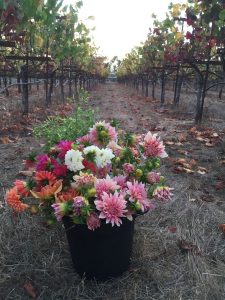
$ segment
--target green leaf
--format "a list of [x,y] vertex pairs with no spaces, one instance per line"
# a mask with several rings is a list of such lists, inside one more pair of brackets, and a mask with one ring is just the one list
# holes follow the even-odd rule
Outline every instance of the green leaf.
[[220,20],[225,21],[225,9],[223,9],[219,14],[219,16]]

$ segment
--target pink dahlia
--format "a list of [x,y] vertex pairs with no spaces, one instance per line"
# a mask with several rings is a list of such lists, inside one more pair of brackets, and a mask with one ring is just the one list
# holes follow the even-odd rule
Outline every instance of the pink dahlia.
[[160,180],[160,174],[153,171],[151,173],[150,171],[147,175],[147,179],[148,183],[153,184],[158,183]]
[[130,201],[133,202],[139,200],[147,199],[147,193],[145,189],[145,185],[136,181],[132,182],[127,182],[127,186],[128,188],[127,193],[130,197]]
[[95,187],[97,196],[100,200],[101,199],[104,192],[108,193],[113,192],[120,188],[120,186],[112,179],[107,175],[107,177],[103,179],[97,179],[95,183]]
[[119,227],[122,222],[121,217],[126,217],[125,213],[127,212],[126,207],[126,202],[123,196],[124,195],[119,194],[116,192],[113,194],[108,194],[104,192],[103,191],[102,200],[95,200],[94,202],[96,206],[96,209],[100,211],[99,219],[106,219],[106,223],[111,223],[113,227],[115,224]]
[[172,194],[170,191],[171,189],[169,187],[163,186],[162,187],[158,187],[154,190],[153,195],[154,198],[158,200],[165,201],[171,200]]
[[131,148],[132,154],[136,157],[140,156],[139,155],[139,151],[135,148],[133,148],[135,147]]
[[150,209],[150,204],[147,198],[147,193],[145,189],[145,185],[136,181],[132,182],[127,182],[127,184],[128,190],[127,188],[127,193],[129,196],[129,200],[132,202],[136,202],[139,204],[140,208],[142,211],[146,211]]
[[90,143],[95,145],[99,146],[98,135],[98,133],[95,126],[94,127],[90,129],[89,135]]
[[[89,134],[90,142],[97,146],[102,145],[101,138],[104,138],[108,140],[108,144],[111,141],[116,141],[117,139],[117,134],[115,128],[110,125],[111,124],[104,122],[106,121],[101,121],[103,122],[98,122],[90,129]],[[99,131],[99,128],[101,128],[103,129]],[[100,135],[104,133],[104,135],[100,136]]]
[[112,141],[116,141],[117,139],[117,133],[115,128],[113,127],[108,123],[104,123],[104,125],[106,128],[107,130],[108,128],[108,133],[110,137],[111,142]]
[[153,134],[153,136],[151,132],[148,132],[145,137],[144,140],[143,146],[144,148],[144,153],[146,157],[158,157],[163,158],[168,156],[166,152],[165,151],[165,146],[164,146],[162,141],[160,141],[160,138],[157,138],[157,134]]
[[90,142],[90,138],[89,134],[87,134],[78,138],[77,139],[76,141],[81,144],[88,145]]
[[57,145],[57,147],[60,151],[60,153],[58,155],[59,158],[63,160],[65,159],[65,155],[67,152],[67,151],[71,150],[73,142],[71,141],[65,141],[64,140],[60,141]]
[[54,210],[55,218],[56,216],[57,221],[61,221],[63,216],[65,216],[68,211],[68,203],[64,202],[60,203],[55,203],[51,205]]
[[121,176],[117,176],[113,177],[113,179],[116,183],[116,184],[120,186],[121,189],[124,189],[126,186],[127,181],[127,177],[125,176],[119,175]]
[[107,148],[111,149],[116,156],[120,156],[122,149],[122,147],[117,144],[114,140],[111,140],[107,146]]
[[94,212],[95,213],[91,213],[90,216],[87,217],[87,223],[88,229],[93,230],[93,231],[98,228],[99,228],[101,223],[100,224],[100,220],[98,214]]
[[110,173],[112,169],[112,165],[108,164],[107,165],[107,166],[102,168],[98,168],[98,177],[101,178],[105,178],[106,175]]
[[126,172],[124,173],[128,175],[134,172],[135,168],[132,164],[128,163],[124,163],[123,166],[123,171]]
[[96,181],[96,177],[92,174],[91,174],[80,172],[80,174],[78,175],[73,176],[74,181],[75,179],[76,186],[82,187],[84,185],[93,185]]

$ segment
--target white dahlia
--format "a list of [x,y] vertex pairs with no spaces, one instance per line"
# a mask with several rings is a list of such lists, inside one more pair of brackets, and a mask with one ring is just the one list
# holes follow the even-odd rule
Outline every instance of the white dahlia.
[[69,170],[75,172],[80,170],[84,168],[84,165],[82,163],[83,159],[82,154],[79,150],[72,150],[74,149],[67,151],[65,157],[65,163]]

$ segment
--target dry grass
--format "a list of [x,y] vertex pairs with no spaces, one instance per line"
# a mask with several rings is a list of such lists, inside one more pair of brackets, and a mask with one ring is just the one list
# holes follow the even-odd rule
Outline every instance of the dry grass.
[[[186,192],[178,194],[172,202],[137,220],[135,232],[134,246],[130,270],[120,277],[103,283],[81,279],[73,270],[64,231],[60,225],[56,228],[50,229],[43,226],[39,217],[24,215],[20,217],[12,217],[7,209],[1,210],[0,245],[0,291],[1,299],[30,299],[23,287],[26,281],[31,282],[37,290],[38,299],[132,299],[220,299],[224,299],[225,266],[224,256],[225,250],[224,237],[217,229],[218,222],[223,222],[225,213],[203,205],[198,207],[188,201]],[[186,240],[195,246],[193,251],[182,251],[178,246],[178,240]],[[167,229],[171,226],[177,226],[177,233],[172,233]]]
[[[64,230],[60,224],[51,229],[44,226],[39,216],[24,215],[17,217],[13,216],[4,205],[0,211],[0,299],[9,300],[22,300],[31,299],[24,289],[25,282],[31,282],[35,288],[38,300],[164,300],[225,300],[225,236],[218,228],[218,224],[225,223],[225,205],[224,190],[217,191],[213,190],[212,185],[217,175],[224,175],[225,168],[220,165],[218,161],[224,156],[224,140],[216,148],[206,149],[195,143],[191,145],[187,143],[186,147],[190,147],[192,158],[199,159],[199,163],[211,171],[204,176],[197,174],[174,174],[167,163],[162,166],[162,173],[166,175],[169,185],[174,188],[174,196],[172,201],[141,217],[136,220],[133,251],[130,269],[120,277],[104,282],[89,281],[84,278],[80,278],[73,269]],[[0,195],[2,200],[5,191],[17,176],[22,160],[34,145],[32,138],[22,138],[12,145],[0,145],[0,166],[3,170],[0,183]],[[174,125],[174,121],[164,116],[163,126],[167,124],[167,131],[163,134],[169,139],[169,128]],[[211,202],[203,202],[201,198],[206,187],[213,199]],[[104,93],[98,103],[93,104],[99,106],[102,100],[107,107],[107,101],[112,101],[109,94]],[[139,117],[132,115],[132,120],[126,124],[136,126],[135,119]],[[112,109],[101,113],[112,117]],[[176,157],[177,153],[170,149],[171,156]],[[155,123],[157,115],[154,111],[152,117]],[[121,91],[114,95],[114,99],[118,98]],[[176,232],[171,232],[171,228],[176,228]],[[115,109],[115,114],[120,110]],[[162,119],[158,120],[161,125]],[[19,154],[15,155],[19,149]]]

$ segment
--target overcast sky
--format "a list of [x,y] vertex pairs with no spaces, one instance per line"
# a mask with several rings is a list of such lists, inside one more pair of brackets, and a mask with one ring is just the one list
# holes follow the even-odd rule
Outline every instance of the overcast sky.
[[[152,21],[151,17],[152,13],[156,14],[161,19],[164,17],[171,0],[83,0],[83,7],[81,8],[79,16],[83,20],[87,19],[88,16],[95,16],[95,21],[86,21],[89,27],[95,27],[95,29],[92,33],[96,46],[100,47],[99,54],[106,56],[110,58],[116,55],[121,58],[135,46],[139,46],[140,42],[145,40],[150,27],[152,26]],[[72,4],[74,0],[63,0],[67,3]],[[175,0],[172,2],[184,2]]]

